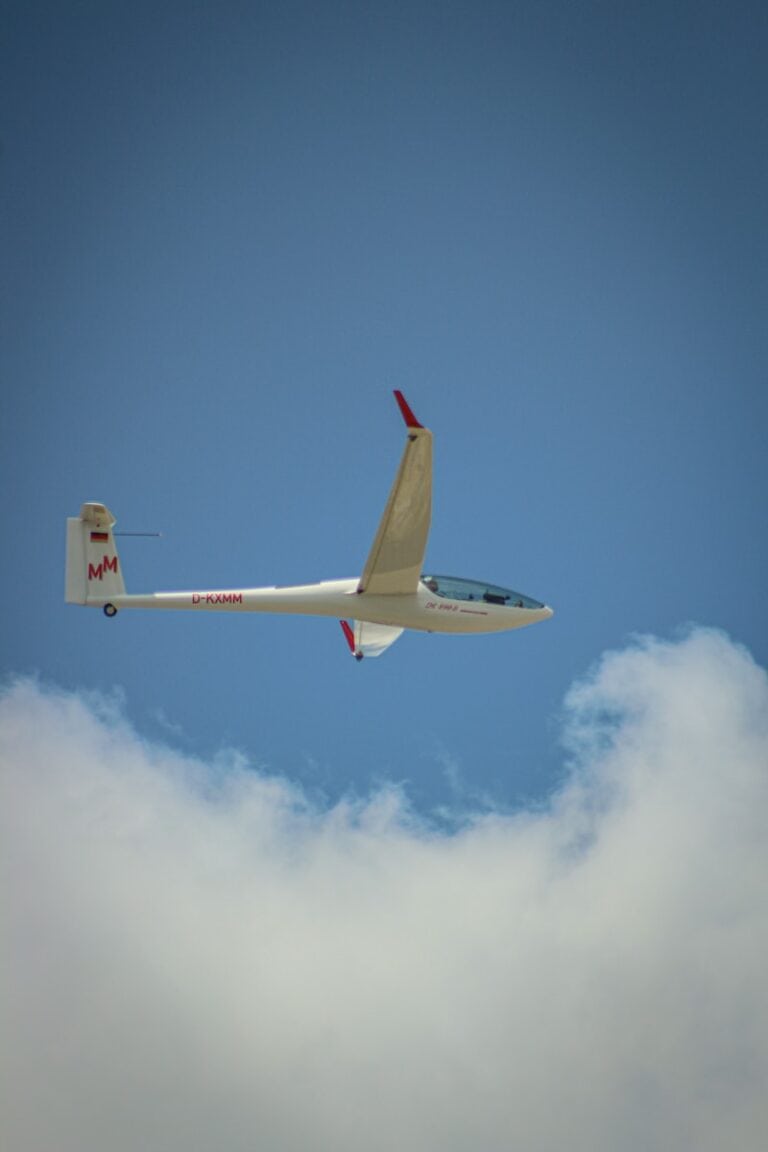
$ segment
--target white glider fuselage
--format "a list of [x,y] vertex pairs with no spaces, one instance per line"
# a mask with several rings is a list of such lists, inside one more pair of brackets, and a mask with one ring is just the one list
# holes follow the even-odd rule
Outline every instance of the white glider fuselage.
[[554,613],[546,606],[527,607],[490,602],[486,599],[459,600],[435,593],[421,581],[415,593],[397,594],[358,593],[360,578],[350,578],[296,586],[115,595],[89,598],[89,603],[99,607],[110,605],[119,610],[134,608],[230,612],[261,612],[320,616],[341,619],[350,617],[365,622],[429,632],[456,634],[490,633],[518,628],[549,618]]
[[405,629],[454,634],[491,633],[519,628],[552,617],[552,610],[537,600],[506,588],[462,578],[424,574],[423,566],[431,516],[432,466],[432,433],[418,422],[400,391],[394,394],[407,428],[406,445],[361,577],[295,586],[127,594],[113,530],[116,519],[104,504],[84,503],[79,516],[67,520],[66,600],[70,603],[101,607],[109,618],[126,608],[227,612],[256,612],[313,615],[340,619],[349,648],[357,659],[383,654]]

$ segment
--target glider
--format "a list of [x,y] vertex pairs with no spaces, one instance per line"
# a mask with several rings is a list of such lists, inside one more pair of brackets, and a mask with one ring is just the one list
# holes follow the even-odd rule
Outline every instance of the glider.
[[514,629],[551,618],[553,609],[522,593],[479,581],[424,573],[423,564],[431,518],[432,433],[417,420],[401,391],[393,392],[406,425],[407,437],[400,465],[361,577],[297,586],[127,594],[113,530],[116,519],[103,503],[83,503],[79,516],[67,519],[66,602],[102,608],[108,618],[123,609],[182,609],[194,611],[290,613],[338,618],[354,658],[380,656],[406,629],[455,634],[489,633]]

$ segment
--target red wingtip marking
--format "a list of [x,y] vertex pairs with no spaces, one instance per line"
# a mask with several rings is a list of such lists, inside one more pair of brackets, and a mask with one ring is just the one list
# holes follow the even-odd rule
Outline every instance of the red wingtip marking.
[[355,655],[354,631],[346,620],[340,620],[340,624],[345,636],[351,652]]
[[394,390],[394,395],[407,427],[412,428],[423,428],[423,426],[415,417],[402,392],[398,390]]

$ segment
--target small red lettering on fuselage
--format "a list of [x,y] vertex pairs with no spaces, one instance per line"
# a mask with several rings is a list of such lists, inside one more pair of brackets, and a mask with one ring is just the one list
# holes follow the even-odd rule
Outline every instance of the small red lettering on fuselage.
[[206,605],[243,604],[242,593],[193,593],[191,596],[193,606]]
[[98,565],[88,564],[88,580],[102,580],[105,572],[110,571],[116,575],[118,571],[118,559],[117,555],[112,556],[104,555],[101,562]]

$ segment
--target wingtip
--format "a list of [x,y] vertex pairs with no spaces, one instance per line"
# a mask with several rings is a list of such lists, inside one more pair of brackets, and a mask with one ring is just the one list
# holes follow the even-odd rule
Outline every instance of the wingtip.
[[424,426],[417,420],[403,394],[400,390],[394,390],[394,395],[402,415],[407,427],[420,429]]
[[346,639],[351,652],[354,656],[355,652],[355,647],[354,634],[353,630],[347,621],[342,619],[340,622],[341,627]]

